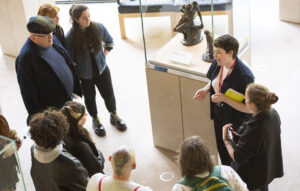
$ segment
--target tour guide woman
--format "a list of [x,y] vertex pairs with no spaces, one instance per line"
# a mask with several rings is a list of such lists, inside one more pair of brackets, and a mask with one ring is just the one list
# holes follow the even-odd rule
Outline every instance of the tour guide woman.
[[228,127],[231,131],[231,124],[226,124],[223,128],[223,139],[229,154],[233,160],[232,166],[246,183],[250,191],[268,191],[268,184],[275,178],[283,176],[283,168],[280,133],[280,125],[281,123],[280,118],[276,110],[270,107],[271,105],[277,102],[278,98],[275,93],[271,93],[266,87],[258,84],[250,84],[246,91],[246,106],[253,112],[253,116],[251,120],[245,123],[238,129],[237,134],[233,132],[233,135],[239,136],[237,144],[235,144],[229,139],[228,132]]
[[[105,102],[106,107],[110,113],[110,121],[112,125],[116,126],[117,129],[121,131],[125,131],[127,127],[124,121],[117,116],[116,109],[116,103],[111,78],[110,71],[106,63],[106,59],[105,58],[109,52],[113,47],[113,40],[104,25],[102,24],[90,21],[90,13],[88,7],[84,5],[77,5],[73,4],[69,12],[72,22],[72,27],[67,34],[65,39],[66,47],[69,51],[73,59],[77,64],[78,71],[82,83],[83,93],[87,110],[93,119],[93,127],[97,136],[105,136],[106,134],[104,127],[100,122],[97,116],[96,97],[95,85],[98,89]],[[103,51],[102,45],[105,47]]]
[[228,154],[222,139],[222,127],[228,123],[233,123],[233,129],[238,128],[243,122],[248,120],[251,116],[249,111],[243,102],[238,102],[224,96],[224,93],[230,88],[231,88],[245,95],[245,91],[248,84],[254,82],[254,76],[250,70],[237,56],[239,45],[238,41],[233,37],[229,35],[224,35],[219,37],[214,41],[215,53],[215,57],[208,71],[207,76],[211,81],[203,88],[198,90],[193,99],[199,100],[203,100],[209,92],[211,96],[210,101],[211,117],[214,121],[214,127],[218,151],[223,165],[229,165],[232,160]]

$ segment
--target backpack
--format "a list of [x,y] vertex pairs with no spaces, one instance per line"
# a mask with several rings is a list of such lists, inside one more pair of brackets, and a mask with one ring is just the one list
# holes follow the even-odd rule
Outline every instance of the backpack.
[[232,191],[232,190],[229,186],[228,181],[224,178],[220,176],[221,172],[221,168],[220,166],[216,166],[212,172],[207,177],[203,178],[198,177],[194,176],[190,178],[183,178],[177,182],[180,184],[194,188],[191,190],[193,191]]

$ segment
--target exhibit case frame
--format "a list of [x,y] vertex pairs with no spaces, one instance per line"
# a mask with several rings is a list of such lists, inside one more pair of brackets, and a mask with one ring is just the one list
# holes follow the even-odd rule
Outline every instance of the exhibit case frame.
[[26,188],[22,171],[15,141],[6,137],[0,135],[0,166],[1,170],[0,181],[0,190],[11,190],[26,191]]
[[[202,55],[208,51],[206,36],[202,33],[206,30],[210,32],[213,39],[224,34],[229,34],[235,37],[239,41],[240,45],[238,56],[244,63],[251,65],[250,37],[250,0],[197,0],[202,18],[204,27],[201,32],[202,41],[196,45],[190,46],[183,45],[184,33],[178,33],[173,30],[184,16],[184,11],[180,10],[183,4],[191,4],[192,0],[139,0],[141,22],[144,45],[145,60],[150,110],[154,145],[173,151],[177,151],[181,142],[188,137],[198,135],[209,148],[215,163],[218,163],[218,157],[214,132],[213,122],[210,118],[209,95],[202,101],[195,101],[193,97],[196,91],[206,85],[210,81],[205,77],[211,63],[203,60]],[[193,15],[194,22],[202,23],[196,11]],[[132,3],[138,0],[127,0],[127,2]],[[122,38],[127,34],[123,33]]]

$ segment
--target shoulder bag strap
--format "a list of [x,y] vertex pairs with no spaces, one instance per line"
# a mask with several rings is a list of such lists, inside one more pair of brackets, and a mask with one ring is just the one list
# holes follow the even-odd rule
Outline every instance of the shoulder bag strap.
[[101,191],[101,185],[104,178],[106,178],[106,176],[104,176],[100,179],[99,184],[99,191]]
[[193,187],[197,184],[201,184],[208,178],[202,178],[194,176],[190,177],[192,178],[183,178],[178,181],[178,183],[186,186]]

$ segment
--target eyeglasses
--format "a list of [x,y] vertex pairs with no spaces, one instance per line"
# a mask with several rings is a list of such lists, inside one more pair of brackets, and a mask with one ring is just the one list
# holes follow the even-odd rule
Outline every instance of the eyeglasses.
[[51,31],[51,33],[43,35],[41,34],[32,34],[35,36],[42,38],[49,38],[51,35],[51,38],[53,33]]

